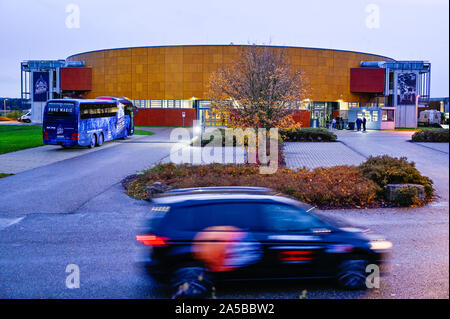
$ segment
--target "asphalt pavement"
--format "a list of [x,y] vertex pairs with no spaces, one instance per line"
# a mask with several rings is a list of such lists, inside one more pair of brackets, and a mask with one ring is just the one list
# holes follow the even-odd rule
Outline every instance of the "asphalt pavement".
[[[141,274],[134,264],[136,249],[135,239],[136,229],[143,217],[149,214],[147,202],[134,200],[125,195],[120,182],[123,178],[160,161],[166,161],[173,145],[168,141],[169,129],[159,129],[154,135],[116,143],[112,146],[24,171],[12,176],[0,179],[0,298],[168,298],[167,292]],[[363,157],[379,152],[391,152],[412,157],[421,171],[434,179],[440,198],[426,207],[409,209],[343,210],[328,211],[327,214],[341,216],[353,223],[368,226],[376,232],[386,235],[394,244],[394,251],[388,268],[390,272],[381,279],[381,288],[354,292],[338,290],[329,282],[294,281],[237,283],[218,286],[217,298],[297,298],[305,292],[307,298],[448,298],[448,263],[448,151],[407,143],[408,136],[392,132],[377,132],[361,135],[349,133],[338,137],[346,146]],[[66,266],[76,264],[80,271],[80,288],[70,289],[66,287]]]

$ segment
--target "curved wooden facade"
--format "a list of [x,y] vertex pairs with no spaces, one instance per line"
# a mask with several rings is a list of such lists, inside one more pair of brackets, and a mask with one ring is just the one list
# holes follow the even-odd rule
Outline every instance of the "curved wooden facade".
[[[69,57],[68,61],[85,61],[86,66],[92,67],[92,90],[84,97],[91,98],[102,95],[113,96],[125,96],[131,99],[190,99],[194,97],[198,99],[208,99],[206,88],[211,73],[221,67],[231,64],[238,55],[240,50],[244,50],[249,46],[223,45],[173,46],[143,47],[101,50],[77,54]],[[355,94],[350,92],[350,68],[359,67],[361,61],[384,61],[393,59],[377,55],[348,51],[295,47],[280,47],[272,46],[274,50],[285,49],[290,60],[292,67],[303,71],[311,87],[310,96],[311,101],[327,101],[368,102],[369,96],[365,94]]]

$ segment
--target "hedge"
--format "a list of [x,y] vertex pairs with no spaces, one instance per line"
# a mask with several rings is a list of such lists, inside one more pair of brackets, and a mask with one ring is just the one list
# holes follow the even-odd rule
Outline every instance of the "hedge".
[[433,181],[429,178],[420,174],[420,173],[415,167],[415,162],[408,162],[406,157],[396,158],[385,155],[383,156],[371,157],[365,162],[360,165],[359,168],[363,176],[373,181],[382,189],[388,184],[419,184],[424,186],[426,198],[426,202],[432,199],[434,191],[433,185]]
[[441,128],[442,129],[423,129],[417,132],[412,135],[412,141],[417,142],[449,142],[449,129],[445,129]]
[[301,128],[299,129],[282,129],[279,131],[284,141],[313,142],[334,142],[337,140],[337,136],[332,132],[327,129],[323,128]]

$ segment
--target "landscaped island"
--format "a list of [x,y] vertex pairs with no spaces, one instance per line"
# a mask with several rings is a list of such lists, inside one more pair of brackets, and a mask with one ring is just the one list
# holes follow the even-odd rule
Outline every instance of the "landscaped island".
[[[392,158],[388,156],[372,157],[359,166],[339,166],[324,168],[294,170],[286,168],[280,168],[274,174],[262,175],[256,165],[242,164],[211,164],[207,165],[173,164],[159,164],[138,175],[127,178],[124,184],[127,194],[136,199],[148,199],[146,187],[156,182],[160,182],[172,188],[206,187],[211,186],[258,186],[271,188],[285,195],[322,208],[405,206],[420,206],[433,199],[433,187],[430,179],[421,175],[412,162],[408,162],[405,158]],[[398,199],[390,202],[386,193],[385,186],[391,184],[407,184],[421,184],[426,192],[422,198],[415,188],[399,189]]]
[[438,129],[423,129],[417,132],[412,135],[412,141],[415,142],[449,142],[449,129],[446,129],[440,128]]

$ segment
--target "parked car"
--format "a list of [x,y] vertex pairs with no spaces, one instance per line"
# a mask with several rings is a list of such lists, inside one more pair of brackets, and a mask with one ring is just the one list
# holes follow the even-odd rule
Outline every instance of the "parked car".
[[440,122],[441,124],[441,112],[436,110],[426,110],[419,113],[418,124],[422,126],[424,126],[441,127]]
[[31,123],[31,111],[30,111],[25,114],[21,116],[17,119],[20,122]]
[[136,237],[140,247],[138,263],[155,280],[171,287],[174,297],[195,297],[208,296],[215,282],[231,280],[314,278],[333,278],[341,287],[351,289],[362,289],[366,287],[366,267],[370,264],[381,265],[392,248],[392,244],[384,238],[359,229],[351,228],[338,221],[322,216],[320,212],[314,212],[314,208],[298,201],[277,195],[270,189],[254,187],[208,187],[172,190],[152,199],[152,205],[149,209],[149,215]]

